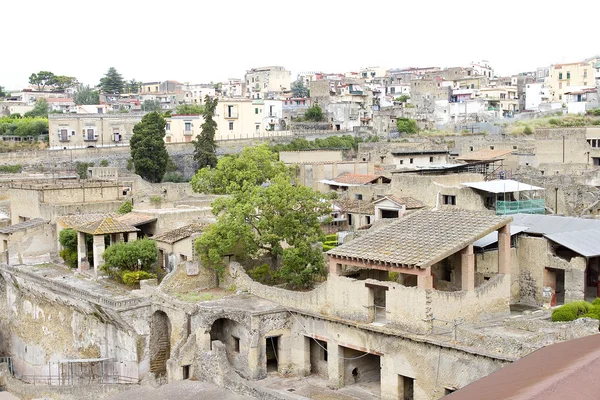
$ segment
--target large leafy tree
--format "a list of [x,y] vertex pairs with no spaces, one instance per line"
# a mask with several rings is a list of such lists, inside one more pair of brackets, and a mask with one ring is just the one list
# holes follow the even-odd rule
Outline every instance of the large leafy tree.
[[142,104],[142,110],[145,111],[149,112],[156,111],[160,111],[161,109],[160,101],[147,99]]
[[108,94],[118,94],[123,93],[125,82],[121,75],[117,71],[114,67],[110,67],[104,77],[100,79],[99,87],[102,92]]
[[317,122],[324,121],[325,117],[322,109],[319,104],[314,104],[306,110],[304,114],[304,118],[308,121],[312,121]]
[[98,91],[94,90],[88,85],[84,86],[80,85],[75,93],[73,100],[74,100],[75,104],[80,105],[94,105],[100,103],[99,95]]
[[405,118],[398,118],[397,121],[397,126],[398,132],[402,133],[413,134],[418,132],[418,127],[416,121],[411,119]]
[[63,91],[70,88],[75,87],[78,85],[78,80],[74,77],[65,76],[59,75],[61,76],[55,76],[54,79],[53,84],[56,91]]
[[321,219],[330,213],[330,205],[323,195],[308,187],[293,185],[289,169],[275,158],[265,145],[254,149],[246,149],[242,155],[225,157],[219,161],[216,168],[200,170],[191,183],[194,190],[220,194],[229,192],[229,196],[218,198],[212,205],[217,222],[209,227],[197,241],[195,247],[203,262],[219,271],[223,268],[222,260],[225,255],[234,254],[242,258],[270,257],[274,266],[282,255],[283,263],[277,274],[283,281],[294,287],[306,287],[310,285],[313,275],[323,271],[324,263],[320,248],[314,244],[322,240]]
[[292,85],[291,89],[294,97],[299,98],[305,98],[310,96],[309,91],[306,87],[301,79],[299,79],[292,83]]
[[211,167],[215,167],[217,163],[215,134],[217,129],[217,124],[214,120],[215,113],[218,102],[218,98],[211,98],[207,95],[204,102],[203,113],[202,113],[204,121],[201,126],[201,132],[194,142],[194,159],[198,164],[198,168]]
[[55,74],[49,71],[41,71],[37,73],[32,73],[29,78],[29,83],[32,85],[36,85],[39,91],[44,91],[45,87],[55,84],[55,78],[56,78]]
[[140,90],[142,82],[139,82],[134,79],[131,79],[127,84],[127,89],[128,93],[138,93]]
[[152,112],[145,115],[140,122],[135,125],[133,129],[134,133],[130,141],[130,148],[136,174],[140,175],[144,179],[150,182],[156,183],[161,181],[166,171],[169,156],[164,143],[165,129],[166,122],[160,113],[156,112]]
[[45,98],[41,97],[36,100],[33,110],[29,111],[24,114],[24,117],[47,117],[49,112],[49,106],[47,101]]

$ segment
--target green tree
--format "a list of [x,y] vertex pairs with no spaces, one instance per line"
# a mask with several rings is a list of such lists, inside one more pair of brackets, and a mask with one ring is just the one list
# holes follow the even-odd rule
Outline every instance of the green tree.
[[176,111],[175,112],[176,114],[185,115],[199,115],[204,113],[204,108],[202,105],[192,104],[181,104],[176,107]]
[[161,182],[166,170],[169,156],[164,143],[165,129],[166,122],[159,112],[152,112],[145,115],[140,122],[135,125],[133,129],[134,133],[130,141],[130,148],[136,175],[137,174],[149,182],[156,183]]
[[405,103],[411,98],[407,95],[402,95],[394,99],[394,101],[402,103]]
[[60,75],[62,76],[55,76],[54,79],[53,83],[55,91],[63,91],[70,88],[74,87],[78,85],[78,80],[74,77],[64,76]]
[[101,78],[99,85],[100,89],[103,93],[112,94],[118,94],[123,93],[123,89],[125,85],[125,82],[122,77],[117,71],[114,67],[110,67],[109,69],[103,78]]
[[213,120],[218,102],[218,98],[211,99],[207,94],[204,103],[204,109],[202,114],[204,121],[201,126],[201,132],[194,142],[194,159],[198,164],[198,168],[210,167],[211,168],[217,166],[217,161],[216,150],[217,146],[214,138],[217,130],[217,123]]
[[161,111],[161,106],[159,101],[147,99],[143,102],[142,106],[142,110],[148,112],[159,111],[157,112]]
[[324,121],[325,117],[323,111],[320,106],[319,104],[314,104],[305,111],[304,115],[304,119],[308,121],[318,122],[323,121]]
[[79,85],[75,94],[73,100],[77,105],[96,105],[100,103],[99,95],[98,91],[94,90],[88,85],[84,86],[85,85]]
[[64,260],[67,265],[72,268],[77,268],[78,256],[77,252],[78,242],[77,232],[72,229],[65,229],[60,231],[59,238],[59,242],[63,248],[59,252],[60,257]]
[[131,200],[126,200],[125,202],[121,204],[121,206],[116,210],[117,214],[122,214],[120,215],[126,214],[132,211],[133,209],[133,205]]
[[291,88],[293,95],[293,97],[298,98],[306,98],[310,96],[309,91],[306,87],[301,79],[297,79],[296,81],[292,83],[292,87]]
[[127,84],[127,89],[128,93],[133,94],[138,93],[140,90],[142,82],[139,82],[134,79],[131,79]]
[[0,86],[0,98],[3,98],[7,96],[7,93],[4,92],[4,87],[2,86]]
[[231,194],[246,190],[253,187],[262,185],[280,175],[286,175],[291,176],[290,169],[281,162],[277,161],[278,155],[270,151],[266,144],[255,147],[247,147],[238,155],[228,155],[220,159],[215,168],[206,167],[199,170],[192,179],[191,184],[194,191],[201,193],[224,194]]
[[413,134],[418,132],[418,127],[416,121],[411,119],[405,118],[398,118],[397,121],[397,128],[400,133],[402,133]]
[[157,258],[157,247],[155,241],[148,239],[141,239],[126,243],[121,242],[113,244],[106,249],[103,254],[103,258],[105,262],[101,269],[106,272],[111,276],[116,277],[122,277],[121,273],[131,271],[142,271],[151,272],[155,269]]
[[56,78],[55,74],[49,71],[41,71],[37,73],[32,73],[29,78],[29,84],[37,86],[38,91],[44,91],[46,86],[50,86],[55,84],[55,78]]
[[47,100],[44,98],[38,98],[35,103],[34,108],[34,109],[24,114],[24,117],[47,117],[49,113],[49,106]]

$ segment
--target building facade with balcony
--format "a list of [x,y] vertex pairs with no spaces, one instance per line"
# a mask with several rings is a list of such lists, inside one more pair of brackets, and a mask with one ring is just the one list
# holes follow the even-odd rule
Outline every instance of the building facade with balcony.
[[130,113],[128,114],[49,114],[49,142],[51,150],[100,147],[128,146],[131,137],[133,133],[133,128],[135,124],[141,121],[143,113],[136,114]]
[[571,91],[573,87],[591,87],[595,86],[595,75],[596,71],[594,67],[595,63],[593,60],[589,62],[580,62],[564,64],[556,64],[550,67],[549,75],[547,81],[550,87],[553,102],[557,102],[566,103],[565,93]]
[[246,97],[252,99],[264,99],[269,97],[274,94],[281,93],[290,89],[291,87],[291,72],[280,66],[268,66],[270,67],[254,68],[247,71],[245,76],[246,90]]

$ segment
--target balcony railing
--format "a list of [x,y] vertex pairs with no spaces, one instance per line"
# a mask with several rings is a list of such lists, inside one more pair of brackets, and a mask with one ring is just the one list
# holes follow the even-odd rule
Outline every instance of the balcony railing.
[[86,137],[85,136],[84,141],[89,142],[94,142],[98,141],[98,138],[96,137]]
[[533,200],[510,201],[496,201],[496,215],[507,215],[520,213],[529,214],[545,214],[545,199],[531,199]]
[[230,113],[226,113],[224,118],[229,119],[234,119],[238,118],[238,114],[237,112],[234,112]]
[[193,130],[183,130],[183,135],[189,136],[193,135]]

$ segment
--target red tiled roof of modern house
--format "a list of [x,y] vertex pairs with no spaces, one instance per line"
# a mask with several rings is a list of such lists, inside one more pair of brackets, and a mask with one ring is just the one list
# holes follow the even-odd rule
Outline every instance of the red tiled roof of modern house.
[[352,174],[344,174],[337,177],[331,180],[338,183],[363,185],[365,184],[376,183],[379,178],[383,178],[385,180],[390,181],[390,179],[384,176],[375,174]]
[[385,227],[337,247],[327,252],[331,257],[367,263],[374,263],[393,267],[426,268],[459,251],[479,239],[511,222],[511,217],[496,216],[492,213],[484,211],[450,210],[437,210],[433,211],[420,211],[405,217]]
[[191,236],[196,233],[200,233],[204,229],[205,225],[198,223],[194,223],[169,231],[163,233],[152,237],[153,240],[167,243],[172,244],[176,242]]

